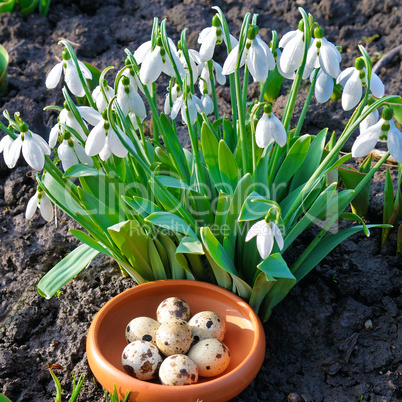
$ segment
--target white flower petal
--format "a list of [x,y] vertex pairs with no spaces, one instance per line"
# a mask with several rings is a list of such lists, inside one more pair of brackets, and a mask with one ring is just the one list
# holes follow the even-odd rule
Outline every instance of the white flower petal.
[[215,30],[216,33],[216,29],[213,27],[206,27],[199,33],[197,41],[200,44],[202,44],[204,40],[212,30]]
[[42,170],[45,162],[44,154],[42,149],[27,132],[24,136],[24,140],[22,143],[22,153],[27,163],[35,170]]
[[10,169],[14,168],[19,158],[21,153],[22,143],[21,135],[19,135],[13,142],[10,146],[8,152],[4,154],[4,159],[6,164]]
[[215,27],[211,27],[207,34],[202,38],[201,46],[199,51],[201,60],[204,62],[211,60],[214,54],[215,47],[217,38],[217,32],[216,34],[217,29]]
[[214,105],[213,101],[209,95],[207,94],[205,95],[203,95],[201,100],[204,108],[204,113],[207,115],[211,114],[214,110]]
[[160,53],[161,49],[159,46],[155,46],[154,50],[144,59],[141,67],[140,74],[140,79],[143,84],[147,85],[156,81],[162,71],[163,67],[162,57]]
[[280,60],[280,64],[281,68],[285,73],[289,73],[297,70],[300,66],[303,58],[304,50],[303,34],[299,29],[295,36],[287,43],[283,50]]
[[129,101],[131,106],[130,110],[142,121],[145,119],[146,115],[146,110],[145,105],[140,95],[135,91],[130,88],[129,99]]
[[217,81],[220,85],[225,85],[226,81],[226,77],[222,72],[222,66],[219,64],[213,61],[213,67],[215,72],[215,76]]
[[238,58],[239,47],[237,44],[232,50],[229,54],[224,63],[222,70],[222,74],[224,75],[228,75],[234,72],[236,67],[237,58]]
[[74,64],[71,60],[71,59],[66,62],[67,66],[65,70],[65,81],[69,89],[75,96],[80,97],[84,96],[85,92]]
[[268,67],[268,71],[269,69],[271,71],[275,69],[275,59],[268,45],[261,39],[259,35],[257,35],[256,40],[258,43],[263,49],[266,55]]
[[134,57],[138,64],[139,65],[144,61],[148,54],[149,53],[152,51],[152,42],[150,41],[148,41],[144,43],[134,52]]
[[294,38],[295,35],[297,34],[298,30],[294,30],[289,32],[288,32],[281,38],[279,42],[278,47],[284,48],[289,41]]
[[[360,134],[363,134],[367,129],[375,124],[379,119],[379,114],[377,109],[376,109],[368,115],[359,125],[359,128]],[[364,113],[368,108],[367,104],[363,109],[362,113]]]
[[270,120],[269,118],[269,124],[272,125],[271,132],[272,138],[277,142],[280,147],[282,147],[286,144],[287,140],[287,134],[285,129],[281,121],[280,121],[272,112]]
[[364,133],[360,135],[356,138],[355,142],[352,147],[352,157],[362,157],[367,155],[375,146],[379,139],[381,133],[381,129],[382,121],[380,120],[379,122],[372,126]]
[[49,135],[49,146],[50,148],[54,148],[56,146],[57,142],[60,132],[60,128],[59,123],[56,123],[52,128]]
[[175,99],[177,100],[173,103],[171,114],[170,116],[172,120],[176,118],[183,105],[183,96],[178,97],[180,98]]
[[277,67],[279,73],[285,78],[292,80],[294,80],[296,74],[295,71],[288,73],[283,72],[283,71],[280,66],[280,61],[282,54],[283,53],[279,50],[281,49],[276,49],[277,55],[277,63],[276,67]]
[[72,147],[69,146],[68,142],[64,140],[60,145],[58,148],[58,155],[62,163],[63,170],[65,171],[71,166],[78,164],[78,159]]
[[331,43],[324,38],[321,38],[321,47],[319,53],[319,57],[318,55],[320,65],[325,72],[333,78],[337,78],[339,74],[340,53],[336,47]]
[[45,84],[48,89],[52,89],[56,87],[58,84],[60,80],[63,68],[63,62],[60,62],[55,65],[51,70],[48,76],[47,76]]
[[255,138],[257,146],[261,148],[265,148],[267,146],[271,143],[273,139],[270,130],[268,114],[264,113],[263,115],[258,122],[256,128],[255,134]]
[[4,136],[0,142],[0,153],[4,151],[4,155],[6,155],[8,153],[10,148],[14,141],[13,140],[10,136],[6,135],[5,138]]
[[264,233],[264,228],[265,228],[267,224],[266,224],[265,220],[261,220],[252,225],[249,230],[246,236],[245,241],[247,242],[253,238],[254,237],[261,233]]
[[268,225],[267,225],[269,229],[269,233],[267,234],[261,234],[257,235],[257,248],[262,259],[266,259],[270,254],[272,250],[274,242],[274,238],[271,230]]
[[351,77],[347,81],[344,88],[342,96],[342,106],[345,111],[351,110],[353,108],[358,104],[362,96],[362,84],[361,80],[359,76],[360,72],[356,68]]
[[391,155],[397,162],[401,164],[402,162],[402,133],[398,130],[393,121],[390,121],[390,129],[388,133],[388,139],[387,143],[388,145],[388,149]]
[[263,83],[267,79],[268,75],[268,60],[265,52],[263,48],[257,40],[253,40],[247,55],[247,60],[246,62],[250,72],[256,82],[257,81]]
[[36,143],[41,149],[44,155],[50,155],[51,150],[47,142],[39,135],[32,132],[30,132],[31,135],[33,139]]
[[384,96],[385,87],[380,78],[376,74],[372,72],[370,82],[370,88],[371,92],[375,97],[380,98]]
[[36,211],[38,203],[38,191],[36,191],[33,197],[32,196],[28,202],[25,214],[26,219],[31,220],[34,215]]
[[92,74],[88,68],[85,64],[84,62],[78,61],[79,66],[81,71],[84,78],[90,80],[92,79]]
[[85,151],[88,156],[93,156],[97,155],[101,151],[104,146],[106,137],[106,131],[104,127],[104,120],[102,119],[91,131],[88,136],[85,146]]
[[[81,116],[85,121],[94,126],[98,124],[102,119],[101,113],[98,112],[98,111],[91,107],[87,106],[78,106],[77,108]],[[102,99],[103,97],[101,93]]]
[[[127,156],[128,152],[128,151],[124,146],[120,140],[117,135],[113,130],[109,130],[107,138],[107,143],[108,147],[113,154],[118,157],[123,158]],[[125,137],[126,142],[131,142],[127,136],[123,133],[120,134],[124,137]]]
[[78,145],[75,145],[74,149],[78,159],[81,163],[89,166],[93,166],[93,161],[91,157],[87,155],[84,148],[81,144],[76,144]]
[[41,197],[39,206],[42,217],[48,222],[52,221],[53,217],[53,207],[51,202],[45,193],[42,192],[42,197]]
[[323,71],[324,70],[320,70],[318,74],[315,86],[315,96],[317,100],[319,103],[323,103],[327,102],[330,98],[333,92],[334,84],[334,79]]
[[336,83],[341,85],[344,86],[345,84],[353,74],[356,70],[354,67],[349,67],[343,71],[338,75]]
[[282,234],[279,228],[276,224],[272,223],[271,224],[272,228],[274,237],[275,237],[277,243],[280,250],[282,250],[284,246],[284,242]]

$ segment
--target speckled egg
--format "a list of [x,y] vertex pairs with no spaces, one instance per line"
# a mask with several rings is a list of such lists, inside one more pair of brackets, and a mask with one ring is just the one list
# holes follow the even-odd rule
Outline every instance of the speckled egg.
[[186,321],[179,319],[175,318],[167,322],[162,323],[158,329],[156,335],[156,344],[159,349],[164,355],[168,356],[176,354],[186,353],[189,349],[191,345],[193,340],[190,326]]
[[137,340],[127,345],[122,354],[122,364],[126,372],[133,377],[142,380],[149,380],[154,378],[157,376],[159,368],[163,360],[158,348],[153,344],[149,342],[141,340]]
[[197,364],[200,376],[209,377],[215,376],[225,371],[230,362],[230,352],[226,345],[225,345],[216,339],[212,338],[199,341],[198,343],[191,347],[187,355],[192,360]]
[[179,318],[183,320],[187,321],[191,318],[190,308],[188,304],[183,300],[177,297],[169,297],[161,302],[157,309],[157,321],[161,324],[173,318]]
[[188,322],[192,330],[193,338],[195,343],[201,340],[213,338],[223,341],[226,332],[226,328],[225,321],[220,318],[215,312],[209,311],[205,311],[195,314]]
[[150,342],[156,345],[156,333],[160,325],[157,321],[151,318],[147,317],[137,317],[130,321],[126,328],[125,334],[127,342],[131,343],[137,340],[142,340]]
[[197,383],[198,379],[198,369],[196,364],[187,356],[183,354],[175,354],[166,358],[163,362],[160,368],[159,372],[159,376],[160,380],[163,385],[175,386],[180,385],[188,385],[192,384]]

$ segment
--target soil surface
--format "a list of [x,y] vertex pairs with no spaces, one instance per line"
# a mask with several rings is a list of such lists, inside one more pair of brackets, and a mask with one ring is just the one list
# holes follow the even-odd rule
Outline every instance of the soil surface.
[[[310,275],[301,281],[275,310],[269,322],[265,326],[267,342],[266,356],[261,371],[253,382],[235,401],[402,401],[402,256],[396,257],[396,229],[393,229],[385,248],[380,247],[380,230],[373,230],[370,239],[359,233],[335,249]],[[94,381],[86,360],[85,345],[88,328],[97,311],[111,298],[135,283],[130,279],[121,277],[117,265],[105,257],[99,257],[82,273],[64,287],[60,297],[45,301],[36,290],[37,282],[48,270],[79,243],[67,230],[77,225],[59,210],[56,223],[47,224],[38,214],[29,222],[24,215],[27,202],[34,193],[35,185],[31,171],[23,164],[10,172],[0,157],[0,391],[13,401],[54,401],[55,387],[46,366],[57,364],[63,368],[55,372],[63,385],[63,400],[68,400],[72,387],[72,373],[86,375],[79,401],[104,401],[102,387]],[[168,19],[168,33],[177,42],[182,29],[188,27],[189,46],[197,49],[196,38],[203,27],[210,26],[213,10],[209,1],[140,0],[135,2],[110,0],[100,2],[85,0],[77,1],[53,0],[47,19],[35,13],[25,19],[17,12],[0,16],[0,42],[10,53],[9,94],[0,98],[0,110],[19,111],[32,130],[47,139],[56,114],[42,111],[45,105],[62,103],[61,90],[45,90],[45,77],[60,56],[62,48],[56,44],[60,37],[73,42],[79,57],[101,69],[111,65],[121,68],[126,46],[133,51],[149,37],[154,16]],[[400,44],[402,11],[397,0],[372,0],[358,1],[336,0],[258,1],[218,0],[214,3],[223,8],[233,35],[238,35],[244,14],[249,11],[259,14],[260,36],[268,42],[273,28],[281,35],[296,27],[299,19],[298,5],[311,13],[324,29],[327,38],[342,47],[342,69],[350,66],[358,55],[357,44],[366,44],[371,56],[377,58]],[[303,131],[313,134],[327,126],[339,134],[350,112],[343,112],[338,101],[319,106],[314,99]],[[401,94],[401,57],[397,54],[378,73],[385,84],[387,94]],[[384,175],[382,169],[374,178],[367,222],[381,223]],[[280,116],[286,97],[287,81],[282,94],[273,107]],[[228,88],[220,88],[218,101],[224,106],[228,98]],[[216,54],[216,59],[223,63],[223,56]],[[390,166],[394,179],[397,168]]]

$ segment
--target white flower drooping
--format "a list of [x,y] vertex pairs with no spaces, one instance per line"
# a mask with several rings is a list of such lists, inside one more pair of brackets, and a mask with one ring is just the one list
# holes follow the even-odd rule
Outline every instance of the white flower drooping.
[[[268,76],[268,71],[275,69],[275,59],[269,47],[258,35],[258,27],[255,25],[250,25],[247,35],[247,40],[241,58],[239,68],[246,64],[254,80],[258,82],[265,82]],[[239,45],[236,45],[229,54],[223,66],[222,74],[229,75],[235,71],[239,52]]]
[[101,89],[100,85],[97,86],[92,93],[93,100],[94,100],[97,107],[98,111],[102,112],[107,108],[108,104],[114,96],[114,89],[109,86],[108,85],[106,80],[104,80],[105,93],[107,100],[108,101],[106,101],[102,92]]
[[[379,119],[379,114],[378,109],[376,109],[370,113],[359,125],[359,130],[360,134],[363,134],[367,129],[375,124]],[[367,105],[363,108],[362,113],[365,113],[368,108],[374,103],[374,99],[370,98],[368,101]]]
[[32,219],[34,215],[37,208],[39,208],[41,214],[44,219],[49,223],[53,218],[53,208],[52,204],[50,200],[44,191],[42,191],[38,188],[34,195],[28,202],[25,215],[28,220]]
[[283,49],[279,62],[280,64],[280,69],[286,74],[292,73],[296,71],[301,66],[303,58],[304,50],[304,23],[302,19],[299,23],[298,29],[287,33],[283,36],[279,42],[278,46]]
[[[330,98],[333,92],[334,88],[334,78],[326,73],[322,68],[318,72],[315,85],[315,95],[316,99],[319,103],[323,103],[327,102]],[[314,70],[310,77],[310,81],[312,81],[314,76]]]
[[139,118],[141,122],[145,119],[146,115],[146,110],[145,105],[141,97],[131,83],[129,77],[123,76],[118,85],[117,96],[117,101],[124,115],[126,116],[130,113],[132,113]]
[[264,111],[263,115],[258,122],[256,128],[255,135],[255,139],[258,147],[263,148],[267,147],[272,141],[277,142],[279,146],[283,147],[287,141],[287,134],[285,129],[282,123],[272,112],[272,106],[269,104],[264,106]]
[[367,155],[375,146],[379,140],[386,140],[387,142],[388,149],[391,155],[398,163],[402,163],[402,134],[395,125],[396,124],[392,121],[393,113],[392,108],[385,108],[382,113],[382,118],[375,124],[368,128],[358,136],[352,147],[352,157],[362,157]]
[[323,28],[317,27],[314,31],[315,38],[308,51],[306,64],[303,76],[308,77],[315,68],[320,68],[328,75],[336,79],[340,72],[341,55],[336,46],[327,40],[324,36]]
[[[194,125],[196,121],[198,116],[198,112],[203,113],[204,109],[203,105],[200,99],[191,93],[187,93],[187,97],[185,101],[183,94],[177,98],[173,105],[170,117],[175,120],[180,110],[181,114],[182,122],[187,125],[189,124]],[[188,122],[186,110],[187,109],[190,120],[190,122]]]
[[70,167],[79,163],[81,163],[89,166],[93,166],[93,162],[92,158],[85,153],[85,149],[78,141],[74,141],[71,137],[70,133],[66,131],[63,135],[63,139],[61,143],[58,148],[58,155],[61,161],[64,172]]
[[45,161],[45,155],[50,155],[50,149],[46,141],[41,136],[30,131],[26,123],[21,123],[20,128],[21,132],[15,140],[5,139],[3,138],[0,144],[0,152],[3,152],[5,163],[10,169],[14,168],[20,156],[21,152],[25,160],[31,168],[38,171],[43,169]]
[[[85,96],[85,91],[81,82],[76,68],[74,63],[71,59],[70,55],[65,48],[62,54],[63,60],[52,68],[46,80],[46,86],[48,89],[52,89],[56,87],[60,80],[62,72],[64,71],[64,78],[68,88],[75,96],[80,97]],[[89,69],[80,61],[78,61],[79,67],[84,78],[87,79],[92,79],[92,75]]]
[[257,237],[257,248],[262,259],[266,259],[270,254],[272,250],[274,245],[275,239],[280,250],[284,245],[283,237],[281,232],[278,226],[273,222],[268,222],[264,219],[252,225],[247,234],[245,241],[247,242],[251,240],[252,238]]
[[[135,59],[137,60],[138,64],[142,64],[140,71],[140,80],[144,85],[148,85],[156,81],[162,72],[172,77],[177,77],[171,61],[168,56],[163,46],[161,37],[159,35],[153,50],[151,41],[146,42],[139,47],[134,54]],[[183,65],[180,60],[176,47],[171,39],[168,37],[168,41],[171,53],[178,70],[180,76],[183,77],[185,74],[185,70]]]
[[[94,156],[99,154],[102,160],[108,159],[112,154],[123,159],[128,154],[128,150],[124,146],[114,130],[110,128],[110,123],[106,120],[104,112],[103,117],[95,127],[91,131],[88,136],[85,147],[85,151],[88,156]],[[128,143],[133,147],[132,143],[128,136],[117,127],[119,133],[124,139]]]
[[[344,110],[351,110],[360,102],[363,90],[362,87],[367,85],[367,72],[364,66],[364,60],[360,57],[356,59],[355,67],[350,67],[341,72],[337,78],[337,83],[344,86],[342,97],[342,106]],[[375,97],[380,98],[384,96],[384,85],[376,74],[372,72],[370,82],[370,91]]]

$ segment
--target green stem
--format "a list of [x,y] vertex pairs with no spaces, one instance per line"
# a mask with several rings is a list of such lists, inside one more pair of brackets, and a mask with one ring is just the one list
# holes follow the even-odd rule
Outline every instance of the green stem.
[[294,136],[297,137],[299,136],[304,120],[308,110],[315,87],[317,77],[319,70],[320,69],[316,69],[314,75],[307,97],[300,116],[298,122]]
[[208,63],[209,76],[211,85],[212,98],[214,106],[214,111],[215,119],[218,120],[219,118],[219,110],[218,106],[216,93],[215,82],[213,72],[213,65],[212,60],[209,60]]

